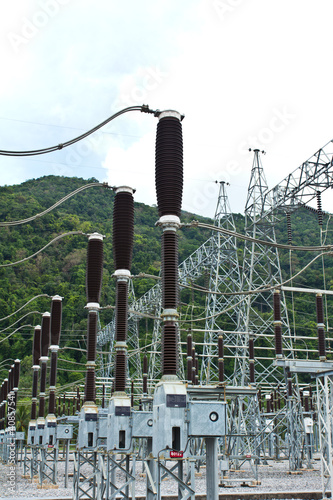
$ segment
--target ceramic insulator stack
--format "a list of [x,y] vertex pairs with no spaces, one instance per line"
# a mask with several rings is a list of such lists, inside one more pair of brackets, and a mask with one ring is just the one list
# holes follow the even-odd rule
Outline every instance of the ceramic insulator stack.
[[163,309],[162,316],[163,323],[162,332],[162,375],[177,375],[178,367],[178,315],[177,310],[179,298],[178,271],[178,236],[176,232],[180,225],[183,182],[183,153],[181,116],[177,111],[162,111],[159,115],[159,122],[157,128],[155,158],[155,181],[159,218],[158,224],[163,228],[162,241],[162,254],[161,258],[162,270],[162,305]]
[[127,375],[127,348],[128,310],[128,291],[133,252],[134,232],[134,190],[127,186],[122,186],[115,189],[115,195],[113,215],[113,251],[115,268],[116,288],[115,336],[115,371],[114,392],[125,392]]
[[96,359],[97,331],[97,315],[99,308],[103,271],[103,236],[98,233],[92,233],[88,239],[86,278],[86,291],[88,315],[87,340],[87,353],[85,389],[85,402],[90,403],[96,403],[96,381],[95,377]]
[[318,345],[319,357],[320,361],[326,361],[326,354],[325,335],[324,314],[323,301],[322,294],[318,293],[317,292],[316,297],[317,324]]
[[275,345],[275,352],[277,358],[283,358],[282,339],[282,333],[281,310],[281,306],[280,291],[276,290],[273,295],[273,303],[274,323]]
[[51,353],[50,381],[49,394],[49,404],[48,413],[54,415],[55,413],[55,407],[56,403],[55,396],[57,373],[57,361],[60,339],[61,332],[62,314],[62,298],[57,295],[52,298],[51,309],[50,329],[51,339],[50,353]]
[[39,403],[39,407],[38,418],[44,418],[45,410],[46,383],[47,367],[49,345],[50,345],[50,312],[46,312],[42,315],[41,334],[41,355],[40,359],[41,369],[40,384]]

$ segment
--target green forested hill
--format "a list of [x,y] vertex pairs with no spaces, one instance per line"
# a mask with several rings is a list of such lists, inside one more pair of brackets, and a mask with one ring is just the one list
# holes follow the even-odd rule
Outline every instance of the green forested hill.
[[[50,310],[51,297],[56,294],[63,296],[63,319],[58,381],[60,385],[76,381],[84,375],[85,355],[75,348],[82,347],[86,334],[87,322],[85,284],[87,237],[83,235],[75,235],[62,238],[31,259],[18,265],[0,268],[0,376],[2,381],[15,357],[22,360],[21,382],[22,394],[31,394],[31,356],[33,327],[41,322],[41,313]],[[0,265],[21,260],[35,253],[59,234],[71,231],[80,231],[87,233],[97,231],[105,235],[104,246],[104,267],[101,306],[115,305],[115,283],[112,275],[114,271],[112,249],[112,211],[114,195],[112,190],[101,187],[93,187],[77,194],[46,215],[26,224],[0,228]],[[20,185],[0,187],[0,222],[25,219],[43,211],[73,191],[85,184],[99,181],[52,176],[47,176],[27,181]],[[154,226],[158,218],[157,208],[135,203],[135,230],[132,274],[147,273],[157,275],[160,269],[160,229]],[[316,336],[315,296],[307,297],[303,294],[296,297],[287,296],[292,329]],[[292,214],[293,245],[318,245],[320,241],[320,230],[316,214],[303,209]],[[333,268],[332,257],[326,255],[324,264],[325,270],[325,281],[323,275],[323,262],[320,258],[298,277],[293,280],[293,286],[324,288],[333,288]],[[210,235],[209,231],[196,228],[185,228],[179,232],[179,251],[181,262],[199,247]],[[315,254],[309,253],[282,251],[280,255],[283,279],[287,279],[311,261]],[[155,280],[146,278],[134,280],[135,293],[138,298],[155,284]],[[283,217],[276,227],[277,242],[287,243],[287,229],[286,222]],[[104,310],[100,317],[102,327],[110,322],[113,315],[113,310]],[[235,220],[238,232],[244,233],[244,217],[236,213]],[[36,299],[14,315],[7,317],[40,293],[51,296]],[[325,215],[323,229],[328,229],[326,242],[331,243],[329,216]],[[182,222],[188,222],[194,219],[205,220],[196,215],[183,213]],[[182,294],[183,307],[192,300],[190,290]],[[241,263],[243,243],[239,242],[239,255]],[[328,301],[328,317],[332,315],[333,309]],[[205,299],[201,293],[201,311]]]
[[[73,235],[60,239],[33,258],[14,266],[0,268],[0,326],[1,334],[0,355],[1,381],[7,375],[10,365],[16,357],[22,360],[22,387],[30,387],[33,326],[41,323],[41,313],[50,310],[50,298],[38,298],[16,314],[7,319],[3,320],[24,305],[28,301],[39,294],[58,295],[63,296],[63,316],[61,345],[78,346],[77,338],[85,338],[87,323],[85,284],[87,237],[82,235]],[[96,231],[104,234],[104,263],[101,305],[115,305],[113,271],[112,236],[113,190],[95,186],[77,194],[49,213],[28,223],[8,227],[0,227],[0,265],[18,261],[35,253],[59,234],[74,231],[89,233]],[[26,219],[45,210],[73,191],[86,184],[99,181],[51,176],[27,181],[20,185],[0,187],[0,222]],[[157,208],[135,202],[135,232],[132,271],[134,275],[142,272],[158,275],[160,266],[160,229],[154,226],[158,218]],[[207,239],[209,232],[189,229],[180,233],[180,261],[185,258]],[[81,374],[82,366],[59,361],[61,384],[73,381]],[[151,279],[141,279],[134,282],[135,292],[138,297],[157,282]],[[85,357],[78,351],[64,349],[59,358],[85,363]],[[102,326],[111,321],[114,312],[106,310],[101,315]],[[187,223],[195,217],[190,214],[184,214],[182,220]],[[10,335],[17,327],[21,327],[15,334]],[[31,313],[17,323],[26,313]]]

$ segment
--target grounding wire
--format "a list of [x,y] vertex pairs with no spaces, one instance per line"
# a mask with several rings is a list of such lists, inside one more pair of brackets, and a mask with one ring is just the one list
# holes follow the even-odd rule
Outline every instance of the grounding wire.
[[35,220],[36,219],[45,215],[75,195],[84,190],[88,189],[92,187],[103,187],[110,188],[107,183],[100,183],[94,182],[81,186],[72,192],[70,193],[50,207],[42,212],[39,213],[26,219],[18,220],[16,221],[0,222],[0,227],[5,227],[24,224]]
[[2,318],[0,318],[0,321],[3,321],[9,318],[14,315],[20,311],[25,307],[31,302],[36,299],[42,297],[50,298],[53,297],[48,294],[41,294],[36,296],[35,296],[28,301],[22,306],[14,312],[7,316]]
[[25,151],[20,151],[0,150],[0,155],[7,156],[31,156],[45,154],[59,150],[74,144],[87,137],[95,132],[110,122],[114,119],[123,114],[130,111],[139,111],[154,114],[158,112],[149,109],[148,105],[143,105],[139,106],[137,105],[128,107],[114,114],[93,128],[75,138],[68,141],[51,147]]
[[66,236],[73,235],[84,235],[86,236],[87,234],[81,231],[73,231],[65,233],[59,235],[52,240],[39,250],[33,254],[19,261],[14,262],[0,265],[0,268],[5,267],[13,266],[19,264],[28,260],[36,256],[44,250],[49,246],[58,240]]

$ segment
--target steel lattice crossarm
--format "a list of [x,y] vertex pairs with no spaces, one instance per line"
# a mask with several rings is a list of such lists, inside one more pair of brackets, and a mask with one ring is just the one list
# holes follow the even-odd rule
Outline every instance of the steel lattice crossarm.
[[297,168],[273,188],[265,193],[262,209],[261,217],[267,216],[272,210],[287,208],[291,210],[307,204],[316,197],[318,192],[321,193],[333,185],[333,141],[331,140],[306,161]]
[[[138,337],[137,320],[146,315],[151,315],[159,318],[161,310],[162,292],[160,283],[159,282],[138,299],[132,301],[129,306],[129,321],[128,344],[137,349],[138,355],[129,358],[129,366],[134,362],[134,372],[140,373],[139,362]],[[184,285],[188,285],[203,274],[206,269],[210,267],[213,252],[212,237],[211,237],[179,265],[179,274],[180,286]],[[98,332],[97,344],[100,348],[109,342],[111,351],[109,353],[106,367],[104,367],[101,358],[99,373],[102,376],[110,376],[113,359],[112,347],[114,342],[115,328],[114,318],[111,322]],[[160,344],[160,322],[155,320],[152,342],[155,352]],[[153,356],[154,361],[149,364],[149,369],[153,370],[153,373],[149,373],[149,377],[155,380],[159,375],[159,357]],[[134,298],[134,292],[132,289],[132,295]]]
[[[180,285],[186,285],[200,276],[210,263],[212,250],[211,241],[211,237],[205,242],[201,246],[179,265],[179,271]],[[135,316],[140,316],[144,314],[154,314],[155,309],[158,309],[161,298],[161,288],[160,283],[159,282],[138,299],[134,300],[129,307],[130,313],[130,317]],[[98,345],[101,346],[110,341],[112,334],[111,332],[114,327],[114,321],[111,322],[98,332]]]

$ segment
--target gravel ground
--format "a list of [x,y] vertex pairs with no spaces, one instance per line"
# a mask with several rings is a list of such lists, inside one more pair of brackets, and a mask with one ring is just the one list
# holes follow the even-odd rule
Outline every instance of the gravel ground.
[[[289,475],[287,462],[269,462],[269,465],[258,465],[258,484],[255,484],[255,478],[249,466],[240,471],[229,471],[228,479],[225,479],[226,486],[220,488],[220,493],[242,493],[296,491],[321,491],[320,460],[314,460],[314,470],[303,469],[301,473]],[[69,469],[70,476],[68,488],[64,488],[64,462],[58,461],[58,488],[47,487],[42,489],[38,488],[38,483],[22,477],[23,473],[23,466],[19,462],[14,469],[7,465],[0,464],[0,499],[5,498],[72,498],[72,483],[73,461],[70,462]],[[136,483],[135,488],[136,496],[145,496],[145,478],[142,472],[142,464],[137,461],[136,472]],[[196,494],[205,494],[206,490],[206,469],[202,467],[195,477],[195,488]],[[171,480],[167,479],[162,481],[162,495],[173,495],[177,493],[177,485]]]

